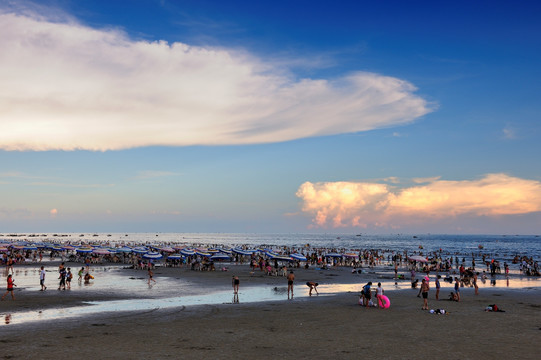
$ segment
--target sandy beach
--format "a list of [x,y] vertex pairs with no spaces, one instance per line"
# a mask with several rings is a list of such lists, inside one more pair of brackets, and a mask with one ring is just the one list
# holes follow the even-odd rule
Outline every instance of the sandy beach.
[[[197,272],[182,268],[156,268],[155,273],[156,285],[148,288],[145,271],[117,268],[127,282],[132,281],[138,286],[136,291],[115,291],[114,287],[78,286],[76,280],[71,291],[56,291],[56,278],[49,276],[47,291],[41,292],[29,287],[15,292],[16,301],[6,298],[0,305],[3,323],[0,327],[0,338],[3,359],[39,358],[44,359],[81,357],[106,359],[121,358],[142,359],[187,358],[245,359],[259,357],[326,358],[355,359],[366,356],[388,359],[404,359],[428,356],[440,359],[481,359],[504,358],[531,359],[538,358],[537,350],[541,334],[541,291],[539,287],[517,288],[484,287],[476,297],[472,288],[463,288],[461,303],[444,300],[435,301],[433,289],[429,295],[429,309],[446,309],[447,315],[437,315],[421,310],[422,300],[416,296],[418,290],[386,288],[386,294],[392,300],[390,309],[365,308],[358,305],[359,290],[367,281],[378,282],[382,277],[377,272],[353,275],[348,267],[329,270],[295,269],[295,299],[287,300],[287,280],[283,277],[266,276],[257,271],[252,273],[247,265],[231,265],[229,271]],[[145,310],[100,312],[74,317],[61,315],[67,309],[76,308],[89,301],[121,300],[148,301],[151,305]],[[151,302],[164,298],[206,295],[213,292],[231,292],[226,301],[211,304],[154,307]],[[59,318],[17,323],[17,314],[58,311]],[[270,301],[247,302],[254,289],[274,293]],[[240,276],[239,303],[233,303],[231,280],[233,274]],[[308,297],[307,281],[320,282],[320,295]],[[495,303],[506,312],[485,312],[486,305]],[[23,265],[27,273],[37,272],[38,264]],[[179,287],[178,294],[173,284],[180,281],[191,286]],[[440,293],[440,299],[447,299],[447,288]],[[52,270],[56,264],[51,263],[46,266]],[[97,275],[95,282],[105,281]],[[76,269],[81,264],[71,264]]]

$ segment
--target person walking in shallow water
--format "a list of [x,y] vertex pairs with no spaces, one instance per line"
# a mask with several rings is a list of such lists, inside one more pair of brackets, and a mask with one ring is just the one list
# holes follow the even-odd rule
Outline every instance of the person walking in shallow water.
[[7,287],[6,291],[2,297],[1,296],[1,300],[4,300],[5,296],[9,293],[11,293],[11,296],[12,300],[15,300],[13,292],[13,287],[17,285],[13,283],[15,282],[14,281],[12,277],[12,274],[9,274],[7,278]]
[[150,267],[148,269],[148,274],[149,278],[148,280],[148,284],[149,286],[152,280],[155,284],[156,282],[153,278],[153,273]]
[[[288,283],[288,299],[293,299],[293,285],[295,277],[295,276],[292,270],[290,272],[287,277]],[[290,295],[290,291],[291,293],[291,298]]]

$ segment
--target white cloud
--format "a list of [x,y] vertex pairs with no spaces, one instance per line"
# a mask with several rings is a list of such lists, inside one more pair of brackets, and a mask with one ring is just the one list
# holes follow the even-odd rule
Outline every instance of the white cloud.
[[429,184],[399,189],[384,184],[355,182],[303,183],[297,191],[297,196],[303,200],[302,211],[312,216],[314,227],[386,227],[393,228],[423,219],[442,219],[464,215],[470,217],[513,215],[541,212],[541,182],[513,177],[503,174],[488,174],[483,179],[467,181],[445,181],[438,178],[425,179]]
[[294,79],[276,65],[235,50],[189,46],[181,43],[151,42],[130,39],[123,31],[112,29],[95,29],[79,24],[75,20],[62,21],[57,17],[54,22],[39,16],[0,10],[0,148],[7,150],[113,150],[156,145],[168,146],[238,144],[277,142],[306,137],[356,132],[408,123],[430,111],[427,102],[414,94],[415,88],[406,81],[373,73],[359,72],[337,79]]

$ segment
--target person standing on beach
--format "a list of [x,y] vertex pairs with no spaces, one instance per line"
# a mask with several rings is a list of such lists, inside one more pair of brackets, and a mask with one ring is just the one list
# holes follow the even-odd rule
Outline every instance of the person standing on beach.
[[[292,270],[290,272],[287,277],[288,283],[288,299],[293,299],[293,285],[295,277],[295,276]],[[290,291],[291,293],[291,298],[290,295]]]
[[63,266],[63,262],[62,265],[60,267],[59,274],[59,278],[60,280],[58,290],[65,290],[66,288],[66,277],[67,273],[65,268]]
[[239,287],[240,283],[240,281],[239,277],[235,275],[232,279],[232,284],[234,292],[234,294],[238,294]]
[[439,300],[439,294],[441,285],[440,284],[441,275],[437,275],[435,282],[436,292],[435,296],[436,300]]
[[7,278],[7,287],[6,291],[2,297],[1,296],[1,300],[4,300],[5,296],[9,293],[11,293],[12,300],[15,300],[13,292],[13,287],[18,285],[13,283],[15,282],[14,281],[12,277],[12,274],[9,274]]
[[480,272],[475,272],[473,276],[473,284],[475,291],[475,295],[478,295],[479,294],[478,289],[477,281],[479,273]]
[[372,282],[368,282],[362,289],[363,299],[364,297],[364,303],[365,307],[369,307],[370,306],[371,296],[371,290]]
[[68,267],[66,277],[67,290],[71,289],[71,281],[73,277],[73,275],[71,271],[71,268]]
[[41,266],[40,273],[40,282],[41,290],[39,291],[45,291],[47,288],[44,283],[45,281],[45,277],[46,273],[44,269],[44,266]]
[[455,277],[455,281],[454,288],[455,292],[456,300],[458,303],[460,300],[460,285],[458,277]]
[[378,286],[376,290],[376,295],[378,302],[378,307],[381,309],[383,309],[383,299],[384,291],[380,282],[378,282]]
[[423,277],[420,289],[422,294],[423,301],[423,305],[422,310],[428,310],[428,300],[429,283]]

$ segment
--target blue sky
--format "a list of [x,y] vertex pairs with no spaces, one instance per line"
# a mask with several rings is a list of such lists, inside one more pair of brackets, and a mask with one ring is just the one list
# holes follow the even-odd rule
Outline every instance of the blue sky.
[[540,5],[534,2],[420,2],[216,1],[0,1],[0,112],[0,232],[340,232],[363,233],[541,233],[540,71],[541,47]]

